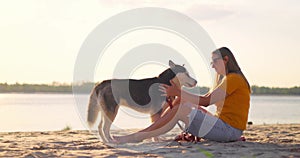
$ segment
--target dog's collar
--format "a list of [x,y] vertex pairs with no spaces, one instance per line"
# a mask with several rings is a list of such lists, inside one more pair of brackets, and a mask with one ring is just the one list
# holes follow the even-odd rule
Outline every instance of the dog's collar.
[[166,96],[166,101],[168,104],[171,110],[173,108],[172,99],[169,95],[167,98]]

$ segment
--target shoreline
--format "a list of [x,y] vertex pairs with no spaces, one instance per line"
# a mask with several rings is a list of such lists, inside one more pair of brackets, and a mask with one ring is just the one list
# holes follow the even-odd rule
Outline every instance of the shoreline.
[[[60,94],[64,95],[64,94],[68,95],[75,94],[72,91],[70,92],[0,92],[0,94]],[[252,93],[251,96],[290,96],[299,97],[300,95],[300,94],[270,94],[272,93],[268,94],[262,94]],[[90,95],[90,92],[81,92],[83,93],[78,93],[76,94],[83,95]]]
[[[54,131],[16,132],[0,132],[0,157],[86,157],[105,157],[109,156],[138,157],[220,157],[300,157],[300,123],[297,124],[279,124],[257,125],[248,125],[247,130],[244,131],[244,136],[247,140],[227,143],[222,143],[205,140],[202,139],[199,143],[181,142],[176,142],[172,141],[176,135],[180,133],[180,129],[174,129],[160,137],[164,139],[162,142],[153,142],[149,139],[139,143],[135,143],[119,145],[108,145],[101,142],[97,137],[86,130]],[[136,131],[127,129],[129,130],[113,130],[111,135],[123,135]]]

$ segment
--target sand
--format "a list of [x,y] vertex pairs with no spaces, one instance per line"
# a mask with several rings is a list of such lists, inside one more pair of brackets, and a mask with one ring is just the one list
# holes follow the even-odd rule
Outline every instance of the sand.
[[[153,142],[150,140],[143,141],[145,142],[120,145],[110,145],[102,143],[95,135],[90,133],[87,131],[61,131],[39,132],[6,132],[0,133],[0,157],[24,157],[28,158],[37,157],[265,157],[300,157],[300,124],[276,124],[272,125],[252,125],[243,133],[247,141],[242,141],[226,143],[222,143],[204,140],[198,143],[182,142],[175,142],[171,140],[180,132],[177,128],[160,137],[165,140],[158,142]],[[116,135],[123,135],[121,134],[132,132],[131,130],[121,131],[112,131]]]

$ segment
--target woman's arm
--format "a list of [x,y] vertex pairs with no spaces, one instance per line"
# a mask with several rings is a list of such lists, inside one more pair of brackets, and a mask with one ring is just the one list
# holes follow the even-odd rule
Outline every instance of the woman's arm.
[[164,92],[166,96],[178,96],[184,102],[188,102],[202,106],[204,106],[206,107],[219,101],[220,101],[224,100],[227,95],[225,91],[219,87],[215,89],[210,93],[206,94],[205,96],[201,96],[190,93],[179,88],[171,81],[171,86],[167,85],[162,85],[160,88],[160,90]]

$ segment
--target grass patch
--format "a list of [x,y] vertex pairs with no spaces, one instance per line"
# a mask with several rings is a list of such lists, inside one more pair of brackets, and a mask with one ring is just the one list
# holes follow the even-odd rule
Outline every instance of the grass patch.
[[213,158],[214,157],[213,154],[208,151],[204,150],[205,149],[198,148],[198,151],[205,155],[205,156],[209,158]]
[[72,130],[71,126],[68,125],[61,130],[62,131],[68,131]]

